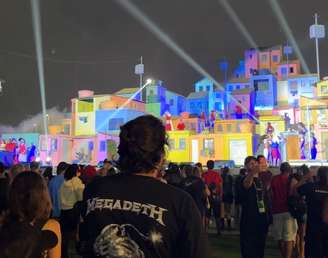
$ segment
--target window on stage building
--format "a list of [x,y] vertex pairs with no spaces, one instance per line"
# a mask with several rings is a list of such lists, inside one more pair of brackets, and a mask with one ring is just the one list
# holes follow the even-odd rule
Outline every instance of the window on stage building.
[[215,110],[218,111],[222,110],[222,106],[221,102],[215,102]]
[[86,116],[81,116],[80,115],[79,120],[82,124],[84,124],[88,123],[88,117]]
[[210,90],[210,85],[207,85],[206,88],[209,93]]
[[262,54],[261,57],[261,61],[262,63],[266,63],[268,58],[267,54]]
[[214,139],[210,138],[208,139],[204,139],[203,147],[204,145],[203,151],[206,156],[212,156],[214,153]]
[[237,123],[236,126],[236,131],[237,133],[241,133],[241,127],[240,123]]
[[200,92],[203,91],[203,86],[199,86],[199,90]]
[[106,150],[106,141],[104,140],[102,141],[100,141],[100,146],[99,151],[101,152],[105,152]]
[[170,99],[170,104],[171,106],[174,105],[174,99]]
[[169,139],[168,142],[169,148],[170,150],[174,150],[175,148],[175,140],[173,139]]
[[222,124],[218,124],[217,128],[218,132],[223,132],[223,129]]
[[231,124],[227,124],[227,133],[232,133],[232,125]]
[[279,56],[278,55],[274,55],[272,56],[272,60],[274,63],[278,63],[279,61]]
[[181,150],[185,150],[186,148],[186,139],[184,138],[180,138],[179,141],[179,149]]
[[290,73],[294,73],[294,67],[290,67],[289,70]]
[[94,144],[93,141],[89,141],[88,143],[88,147],[91,152],[94,148]]
[[281,74],[284,76],[288,75],[287,74],[287,68],[285,67],[281,67]]
[[219,92],[216,93],[216,98],[221,98],[221,93]]
[[124,123],[124,119],[122,118],[112,118],[114,119],[110,119],[108,122],[108,130],[119,130],[121,125],[125,124]]
[[58,143],[57,139],[52,139],[51,142],[51,150],[55,152],[57,151],[57,147]]

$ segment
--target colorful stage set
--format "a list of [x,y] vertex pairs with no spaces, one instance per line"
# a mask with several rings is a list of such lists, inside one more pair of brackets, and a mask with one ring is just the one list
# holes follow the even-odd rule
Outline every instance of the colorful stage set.
[[[167,89],[161,80],[147,85],[140,95],[140,88],[125,88],[113,94],[95,95],[93,91],[85,90],[79,91],[77,98],[72,99],[70,119],[65,119],[49,126],[49,137],[32,133],[2,135],[2,156],[8,156],[11,152],[12,162],[36,160],[56,164],[61,161],[96,164],[105,158],[113,159],[117,157],[116,151],[120,126],[130,120],[144,114],[151,114],[162,119],[165,124],[169,138],[169,145],[167,159],[176,162],[205,162],[210,159],[217,160],[232,160],[237,165],[241,165],[247,155],[264,154],[273,166],[285,160],[328,160],[328,130],[327,115],[328,97],[328,80],[319,80],[317,74],[305,74],[301,72],[300,61],[291,59],[289,50],[285,56],[283,45],[270,48],[248,49],[244,52],[244,58],[233,71],[229,80],[222,84],[223,88],[218,89],[211,80],[204,78],[194,84],[194,91],[185,97]],[[227,63],[220,68],[228,69]]]

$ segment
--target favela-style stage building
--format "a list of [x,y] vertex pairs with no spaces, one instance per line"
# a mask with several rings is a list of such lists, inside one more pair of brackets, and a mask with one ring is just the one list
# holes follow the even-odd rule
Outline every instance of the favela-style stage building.
[[204,78],[194,84],[194,91],[185,97],[169,90],[162,81],[155,81],[147,85],[141,93],[139,88],[126,88],[112,94],[95,95],[92,90],[81,90],[71,102],[71,113],[63,120],[49,126],[49,136],[34,133],[2,134],[2,153],[14,152],[13,162],[23,161],[27,158],[40,160],[44,163],[56,164],[61,161],[96,164],[106,158],[112,159],[116,157],[116,151],[120,126],[132,119],[145,114],[151,114],[163,120],[169,137],[169,143],[167,159],[174,162],[205,162],[210,159],[217,160],[230,160],[240,166],[246,156],[264,154],[273,166],[285,160],[328,160],[328,115],[327,111],[328,99],[328,79],[320,80],[316,74],[303,74],[298,60],[292,59],[289,52],[284,51],[283,45],[269,48],[248,49],[244,53],[244,58],[233,71],[228,80],[222,84],[223,88],[218,89],[210,79]]

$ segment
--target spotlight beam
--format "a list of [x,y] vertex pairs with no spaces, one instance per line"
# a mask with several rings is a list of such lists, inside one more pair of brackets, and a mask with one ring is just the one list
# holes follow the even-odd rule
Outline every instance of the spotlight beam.
[[[205,77],[213,81],[216,86],[221,90],[225,91],[224,87],[218,82],[201,66],[188,54],[163,31],[145,14],[134,4],[128,0],[115,0],[115,2],[123,8],[138,21],[151,32],[161,41],[168,47],[172,50],[195,70],[201,74]],[[238,100],[231,96],[231,99],[241,107],[243,111],[245,111],[251,117],[256,121],[259,122],[257,118],[251,114],[247,108],[239,103]]]
[[142,90],[147,86],[152,83],[152,80],[148,79],[144,85],[140,88],[130,97],[120,106],[110,115],[108,119],[104,121],[100,124],[100,128],[102,128],[104,124],[111,120],[113,118],[123,109],[140,93],[142,94]]
[[40,11],[39,0],[31,0],[31,7],[33,27],[34,36],[36,52],[37,61],[38,75],[40,91],[42,108],[43,125],[44,131],[46,138],[46,142],[48,138],[48,123],[47,118],[46,99],[45,88],[44,67],[43,56],[42,43],[41,22]]
[[307,64],[303,55],[302,54],[298,45],[291,29],[289,26],[287,21],[279,4],[277,0],[269,0],[270,5],[273,10],[278,21],[284,32],[286,37],[293,47],[295,51],[295,53],[297,57],[300,61],[302,67],[305,72],[305,73],[309,74],[310,72],[309,68]]
[[245,26],[240,19],[235,11],[232,7],[228,2],[227,0],[218,0],[218,1],[228,14],[231,19],[240,32],[244,37],[248,43],[251,47],[257,49],[258,47],[258,46],[253,38]]

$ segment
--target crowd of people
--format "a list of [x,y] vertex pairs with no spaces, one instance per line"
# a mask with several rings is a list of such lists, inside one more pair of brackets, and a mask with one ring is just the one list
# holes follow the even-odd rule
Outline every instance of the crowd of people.
[[267,239],[269,232],[277,242],[282,258],[291,258],[296,254],[300,258],[328,258],[328,167],[308,167],[304,165],[298,168],[293,168],[286,162],[281,164],[279,174],[274,175],[268,166],[265,156],[246,157],[243,168],[235,175],[228,167],[216,168],[213,159],[204,164],[184,164],[166,163],[165,156],[167,141],[165,127],[160,120],[152,116],[141,116],[121,127],[118,151],[119,158],[115,164],[105,159],[102,166],[99,170],[90,165],[85,166],[60,162],[56,168],[56,174],[50,166],[42,170],[37,162],[33,162],[28,165],[18,164],[7,169],[0,162],[0,256],[5,258],[18,257],[32,258],[37,257],[62,258],[71,257],[71,249],[84,258],[103,257],[134,257],[138,258],[151,257],[170,257],[201,258],[210,257],[206,234],[214,230],[220,239],[225,237],[224,231],[240,231],[240,250],[242,258],[263,258]]

